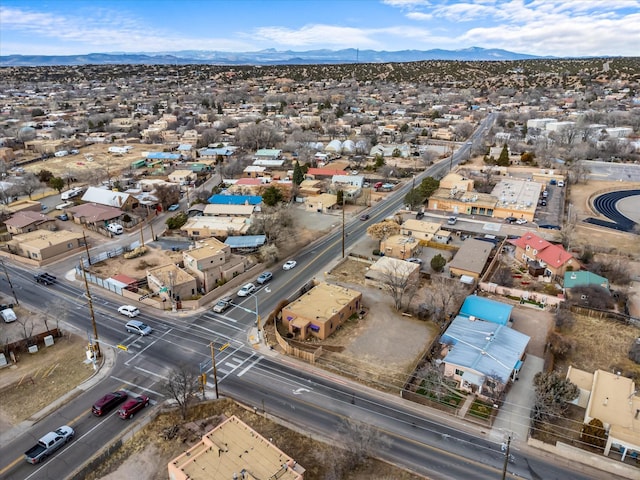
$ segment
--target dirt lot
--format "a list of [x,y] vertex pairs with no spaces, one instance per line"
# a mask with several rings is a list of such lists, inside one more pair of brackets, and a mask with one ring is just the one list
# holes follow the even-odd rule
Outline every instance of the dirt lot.
[[107,261],[96,264],[91,266],[90,271],[104,278],[119,274],[123,274],[138,279],[142,278],[146,276],[146,269],[168,264],[182,262],[182,253],[169,250],[164,250],[146,245],[147,249],[147,253],[139,257],[132,259],[126,259],[122,256],[112,258]]

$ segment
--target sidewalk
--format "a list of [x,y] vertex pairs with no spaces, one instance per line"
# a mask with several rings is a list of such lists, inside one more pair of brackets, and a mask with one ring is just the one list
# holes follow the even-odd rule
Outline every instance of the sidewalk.
[[116,355],[112,348],[101,348],[102,360],[93,375],[88,379],[66,394],[56,400],[41,410],[8,431],[0,432],[0,443],[5,444],[9,443],[12,439],[21,435],[28,431],[32,426],[64,405],[83,392],[90,389],[110,374],[111,370],[115,363]]

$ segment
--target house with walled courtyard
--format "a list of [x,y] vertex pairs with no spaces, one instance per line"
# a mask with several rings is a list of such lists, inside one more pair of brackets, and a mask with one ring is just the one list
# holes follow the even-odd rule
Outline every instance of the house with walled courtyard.
[[244,272],[247,264],[246,258],[231,253],[231,247],[220,241],[214,238],[210,238],[203,241],[197,242],[195,247],[182,252],[183,256],[184,269],[196,278],[198,291],[206,293],[216,288],[219,284],[229,280]]
[[304,340],[311,336],[321,340],[326,339],[350,317],[358,314],[362,306],[362,293],[355,290],[340,286],[321,282],[294,301],[285,306],[282,311],[282,322],[296,339]]

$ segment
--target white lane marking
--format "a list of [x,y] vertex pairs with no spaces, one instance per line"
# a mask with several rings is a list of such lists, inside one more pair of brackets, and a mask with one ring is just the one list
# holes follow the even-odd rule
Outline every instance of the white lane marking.
[[122,383],[135,387],[137,389],[152,393],[153,394],[159,396],[164,397],[165,395],[159,392],[146,388],[142,386],[125,380],[114,376],[110,377]]
[[[261,356],[254,361],[240,372],[237,376],[240,377],[261,360],[265,357]],[[252,356],[247,358],[244,363],[250,359],[253,355]]]

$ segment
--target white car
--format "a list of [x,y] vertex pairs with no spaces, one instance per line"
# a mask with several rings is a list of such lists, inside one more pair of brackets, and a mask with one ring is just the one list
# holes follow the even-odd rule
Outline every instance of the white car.
[[125,315],[131,318],[133,318],[139,315],[140,313],[139,309],[137,307],[130,305],[124,305],[118,308],[118,312],[123,315]]
[[283,266],[283,270],[290,270],[294,268],[297,264],[297,262],[293,260],[288,260]]
[[521,219],[517,219],[515,223],[519,225],[523,225],[527,223],[527,220],[523,218],[519,218]]
[[255,291],[256,290],[256,286],[252,283],[247,283],[238,291],[237,295],[240,297],[245,297],[249,295]]
[[128,333],[134,333],[138,334],[142,336],[146,336],[152,333],[152,328],[140,321],[136,320],[130,320],[126,325],[126,329]]
[[6,323],[11,323],[17,320],[17,316],[12,308],[4,308],[0,313],[0,315],[5,322]]

